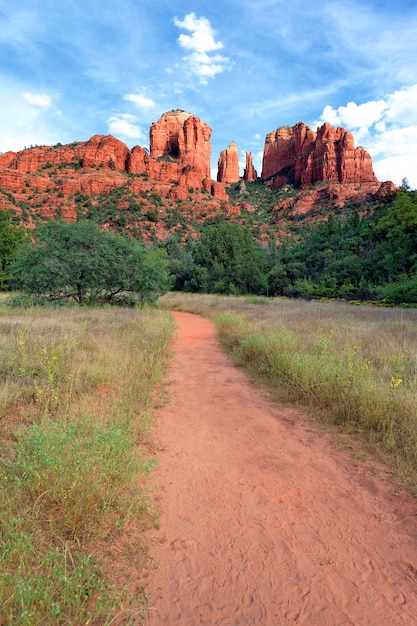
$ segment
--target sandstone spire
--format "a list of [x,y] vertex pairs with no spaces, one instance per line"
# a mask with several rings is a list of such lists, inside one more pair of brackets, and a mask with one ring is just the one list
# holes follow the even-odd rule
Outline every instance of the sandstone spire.
[[250,152],[246,152],[246,165],[245,167],[243,179],[248,182],[253,182],[257,180],[257,172],[254,167],[253,165],[252,158],[252,153]]
[[238,150],[235,141],[233,141],[226,149],[221,152],[218,164],[218,168],[217,181],[224,183],[231,183],[238,182],[240,179],[239,173]]

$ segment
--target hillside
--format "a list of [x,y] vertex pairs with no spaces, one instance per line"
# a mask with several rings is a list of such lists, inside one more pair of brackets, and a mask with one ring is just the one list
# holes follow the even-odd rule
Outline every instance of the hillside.
[[330,212],[343,212],[353,206],[361,212],[392,187],[392,183],[379,183],[373,173],[371,157],[361,148],[354,148],[352,135],[341,128],[334,129],[327,123],[315,133],[304,124],[280,128],[266,136],[262,173],[258,176],[252,165],[252,155],[247,153],[245,173],[240,179],[236,146],[234,142],[219,156],[217,181],[212,180],[210,174],[211,148],[210,144],[211,128],[197,117],[179,109],[165,114],[150,127],[150,152],[137,145],[131,151],[125,144],[112,136],[95,135],[87,141],[63,145],[30,147],[17,153],[8,152],[0,156],[0,208],[13,212],[13,221],[31,228],[38,221],[60,217],[72,222],[83,214],[114,230],[125,232],[146,242],[165,241],[174,233],[182,240],[195,237],[203,224],[221,217],[248,225],[257,239],[273,238],[278,242],[300,222],[322,219]]

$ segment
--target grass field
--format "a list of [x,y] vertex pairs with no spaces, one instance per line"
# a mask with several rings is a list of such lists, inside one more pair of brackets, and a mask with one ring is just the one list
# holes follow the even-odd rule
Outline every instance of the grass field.
[[[162,382],[166,360],[166,347],[173,329],[172,318],[164,311],[152,310],[70,308],[59,310],[44,308],[10,309],[0,300],[0,499],[0,624],[33,626],[126,623],[144,613],[145,597],[130,598],[123,588],[130,582],[120,573],[120,559],[127,558],[137,564],[143,561],[145,548],[136,533],[132,542],[124,540],[123,534],[131,519],[140,530],[156,522],[146,491],[146,476],[153,464],[149,449],[151,442],[151,416],[155,401],[155,390]],[[114,555],[111,548],[117,540],[119,547]]]
[[214,295],[168,294],[161,299],[160,306],[202,314],[215,320],[221,342],[237,364],[244,367],[281,399],[302,404],[327,424],[333,423],[351,436],[362,442],[362,446],[375,451],[394,467],[398,477],[417,492],[417,310],[368,306],[356,306],[340,302],[326,302],[294,300],[282,298],[268,299],[260,297],[223,297]]

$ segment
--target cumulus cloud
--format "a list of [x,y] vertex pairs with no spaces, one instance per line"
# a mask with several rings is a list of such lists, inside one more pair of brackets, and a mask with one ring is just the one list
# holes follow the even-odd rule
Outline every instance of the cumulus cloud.
[[144,109],[150,109],[155,107],[156,103],[152,99],[142,95],[136,94],[128,94],[123,97],[124,100],[132,102],[139,108]]
[[223,48],[223,43],[215,40],[215,32],[212,27],[210,21],[204,17],[197,18],[194,12],[186,15],[183,20],[174,19],[174,23],[178,28],[188,31],[191,35],[182,33],[178,38],[178,42],[181,47],[191,53],[183,58],[188,62],[191,72],[200,78],[200,83],[207,84],[207,78],[213,78],[227,69],[229,62],[228,58],[217,53],[213,54],[214,52]]
[[387,99],[387,113],[386,117],[389,122],[397,122],[403,124],[417,124],[417,84],[415,84],[410,87],[402,89],[389,95]]
[[408,179],[412,188],[417,188],[417,83],[409,87],[399,90],[387,95],[384,99],[358,104],[350,102],[335,109],[329,105],[325,106],[319,120],[313,125],[317,126],[327,121],[336,127],[340,125],[353,133],[356,145],[361,144],[372,155],[375,173],[380,180],[391,180],[399,186],[404,176]]
[[136,116],[129,114],[115,113],[108,118],[107,122],[109,133],[118,137],[122,136],[131,139],[143,139],[144,137],[141,127],[137,124],[137,120]]
[[29,104],[37,106],[42,108],[46,108],[50,107],[52,103],[49,95],[42,93],[38,93],[24,92],[22,95],[23,97]]

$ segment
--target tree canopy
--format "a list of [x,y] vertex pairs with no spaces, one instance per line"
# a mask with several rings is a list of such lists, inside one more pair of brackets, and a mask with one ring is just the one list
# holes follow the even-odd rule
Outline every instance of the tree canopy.
[[194,265],[189,279],[186,284],[186,289],[193,291],[202,291],[208,293],[237,294],[246,294],[250,293],[261,294],[266,293],[267,287],[267,264],[265,256],[261,250],[256,246],[249,230],[241,225],[224,223],[220,223],[203,228],[200,241],[196,245],[194,253]]
[[153,302],[170,288],[170,281],[166,267],[165,251],[146,247],[138,241],[101,229],[90,220],[81,220],[74,223],[68,223],[61,220],[53,220],[39,226],[33,233],[32,240],[24,245],[12,266],[15,286],[48,301],[72,299],[81,304],[90,301],[102,301],[113,302],[126,293],[135,294],[140,304]]
[[23,228],[11,224],[9,215],[5,210],[0,210],[0,289],[6,289],[11,278],[10,266],[14,259],[25,238],[25,234]]

